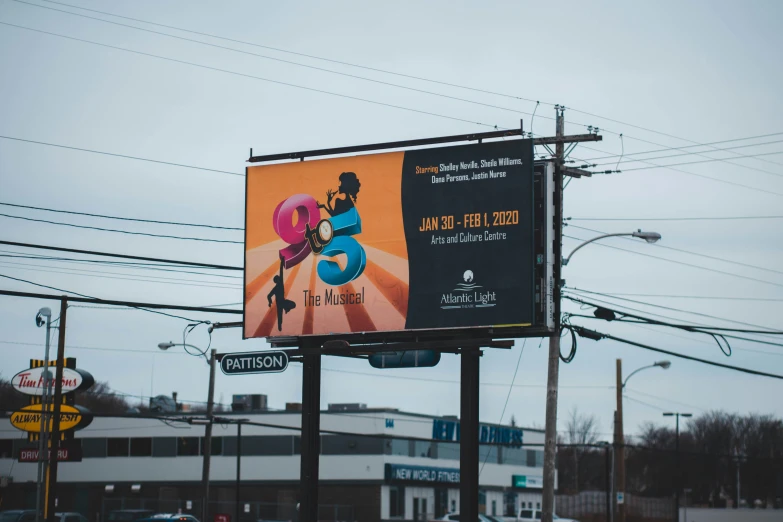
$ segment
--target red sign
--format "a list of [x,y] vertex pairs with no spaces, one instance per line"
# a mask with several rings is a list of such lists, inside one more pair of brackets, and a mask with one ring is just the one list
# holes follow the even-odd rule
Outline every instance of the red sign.
[[228,514],[221,514],[219,513],[214,515],[214,522],[231,522],[231,516]]
[[[80,448],[66,446],[58,448],[58,462],[82,462],[82,453]],[[37,462],[39,457],[39,451],[37,447],[30,447],[28,448],[21,448],[19,451],[18,461],[22,463]],[[51,457],[51,448],[47,452],[47,458]]]

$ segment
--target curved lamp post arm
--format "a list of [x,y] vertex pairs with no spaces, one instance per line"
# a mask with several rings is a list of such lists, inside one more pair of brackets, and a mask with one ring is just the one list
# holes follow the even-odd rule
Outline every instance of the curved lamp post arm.
[[571,258],[578,250],[587,245],[591,243],[608,237],[623,236],[630,236],[634,233],[612,233],[610,234],[606,234],[596,237],[584,242],[575,248],[567,257],[563,258],[562,263],[563,267],[567,265]]
[[628,375],[622,384],[622,388],[624,389],[628,381],[632,376],[641,371],[646,369],[653,368],[659,366],[658,364],[654,364],[652,365],[646,366],[639,368]]

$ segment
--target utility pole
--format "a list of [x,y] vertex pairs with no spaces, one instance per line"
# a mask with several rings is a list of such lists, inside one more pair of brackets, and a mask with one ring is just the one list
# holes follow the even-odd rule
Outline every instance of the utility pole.
[[210,368],[208,394],[205,432],[203,454],[202,483],[203,493],[201,522],[207,522],[208,518],[209,488],[211,448],[213,421],[214,399],[215,373],[216,358],[217,350],[213,348],[210,352],[210,357],[209,362]]
[[41,427],[39,435],[39,447],[37,477],[36,506],[36,522],[41,522],[43,513],[41,508],[45,487],[46,467],[48,459],[48,425],[47,418],[51,380],[49,378],[50,334],[52,317],[50,308],[42,308],[37,317],[46,317],[46,335],[44,365],[44,387],[41,399]]
[[605,477],[606,499],[606,518],[607,522],[612,522],[613,518],[612,513],[612,462],[611,464],[612,444],[606,443],[604,450],[605,454]]
[[549,341],[548,371],[546,405],[544,463],[543,478],[544,484],[542,498],[543,522],[552,522],[554,511],[554,493],[557,426],[557,409],[560,349],[560,328],[562,251],[562,232],[563,214],[562,203],[563,181],[562,169],[565,157],[564,124],[563,109],[556,105],[556,139],[554,197],[554,234],[553,255],[554,259],[553,276],[554,332]]
[[622,359],[616,359],[616,397],[617,409],[615,439],[615,443],[617,474],[617,495],[619,498],[622,494],[623,501],[617,503],[617,522],[625,522],[625,516],[626,512],[625,507],[625,447],[623,417],[623,400]]
[[664,412],[663,416],[668,417],[675,416],[676,420],[676,434],[675,443],[676,465],[675,494],[675,522],[679,522],[680,518],[679,516],[680,502],[680,492],[682,487],[681,474],[680,445],[680,441],[679,420],[681,416],[687,418],[692,417],[692,413],[681,413],[677,412],[673,413],[669,412]]
[[50,447],[47,496],[45,506],[46,519],[50,522],[55,522],[56,487],[57,483],[59,445],[61,437],[60,425],[61,415],[63,370],[65,363],[65,353],[66,317],[68,304],[67,299],[64,295],[61,300],[59,323],[58,348],[56,364],[52,418],[52,433]]
[[237,450],[236,473],[235,498],[235,522],[239,522],[240,512],[240,498],[241,476],[241,462],[242,448],[241,444],[242,438],[242,421],[240,420],[237,424]]

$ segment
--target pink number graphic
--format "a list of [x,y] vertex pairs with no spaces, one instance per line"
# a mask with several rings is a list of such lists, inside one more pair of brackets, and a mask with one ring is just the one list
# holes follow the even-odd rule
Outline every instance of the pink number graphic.
[[[309,195],[303,194],[296,194],[279,203],[273,213],[273,227],[278,236],[290,245],[280,250],[280,255],[287,270],[300,263],[310,254],[311,250],[305,236],[306,225],[309,225],[311,229],[315,228],[320,220],[320,211],[316,199]],[[296,224],[293,221],[295,213],[297,217]]]

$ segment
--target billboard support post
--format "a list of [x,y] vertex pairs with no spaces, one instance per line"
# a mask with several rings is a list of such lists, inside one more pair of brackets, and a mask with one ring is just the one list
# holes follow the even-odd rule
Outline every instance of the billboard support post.
[[302,425],[300,451],[301,455],[300,468],[300,493],[299,522],[316,522],[318,518],[318,486],[320,443],[320,411],[321,361],[320,344],[316,345],[307,343],[302,346],[302,360],[303,364],[302,383]]
[[479,359],[481,352],[479,347],[475,346],[461,349],[461,366],[460,453],[460,512],[462,520],[478,520],[479,484]]

